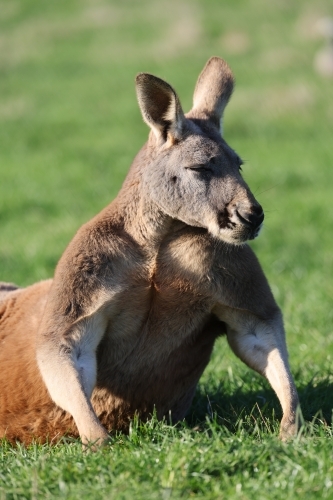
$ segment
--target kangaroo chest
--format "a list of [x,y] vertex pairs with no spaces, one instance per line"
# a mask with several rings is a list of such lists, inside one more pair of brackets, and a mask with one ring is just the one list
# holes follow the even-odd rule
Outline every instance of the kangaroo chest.
[[140,350],[142,360],[147,357],[151,363],[172,352],[183,344],[193,343],[211,317],[211,313],[214,303],[212,298],[195,290],[186,282],[173,277],[171,272],[167,281],[159,280],[158,271],[151,282],[143,283],[124,288],[115,298],[116,306],[112,303],[112,313],[108,320],[105,334],[102,341],[101,348],[105,353],[109,361],[116,365],[129,356],[137,357]]
[[172,352],[184,343],[193,343],[205,324],[209,321],[214,304],[214,297],[209,285],[209,275],[212,259],[205,256],[201,245],[188,238],[180,238],[166,243],[160,250],[156,260],[149,266],[139,261],[131,270],[130,275],[126,276],[118,293],[112,299],[106,313],[108,315],[106,332],[102,344],[107,353],[107,357],[117,364],[131,353],[134,357],[140,348],[150,357],[151,361]]

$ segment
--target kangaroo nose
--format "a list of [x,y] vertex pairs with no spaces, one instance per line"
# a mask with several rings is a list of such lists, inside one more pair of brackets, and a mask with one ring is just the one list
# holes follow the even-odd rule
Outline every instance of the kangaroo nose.
[[260,204],[255,204],[250,207],[250,210],[246,209],[246,210],[239,207],[237,208],[236,213],[238,217],[241,221],[243,224],[257,228],[261,225],[264,219],[264,213],[262,208]]

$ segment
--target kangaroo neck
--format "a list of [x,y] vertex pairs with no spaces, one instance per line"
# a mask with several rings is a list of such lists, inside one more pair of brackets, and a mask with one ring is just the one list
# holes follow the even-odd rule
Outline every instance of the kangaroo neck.
[[131,236],[137,243],[151,249],[153,251],[159,248],[162,241],[172,228],[173,223],[173,219],[159,208],[159,207],[151,198],[144,186],[142,178],[142,173],[145,165],[142,159],[142,154],[142,150],[134,161],[131,168],[117,197],[111,205],[119,213],[117,218],[121,219],[125,232]]
[[126,201],[126,207],[123,203],[122,209],[124,225],[124,229],[140,244],[153,249],[159,247],[162,241],[169,232],[172,225],[172,219],[166,214],[148,197],[143,193],[142,185],[138,184],[135,191],[130,192],[128,197],[124,198]]

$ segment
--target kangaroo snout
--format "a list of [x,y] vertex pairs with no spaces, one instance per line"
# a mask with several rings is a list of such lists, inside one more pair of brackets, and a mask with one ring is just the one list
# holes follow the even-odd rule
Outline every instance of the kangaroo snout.
[[218,223],[221,232],[229,231],[229,241],[235,244],[243,243],[247,240],[251,240],[257,237],[261,229],[264,218],[264,213],[260,204],[256,202],[250,204],[249,202],[241,201],[236,202],[234,201],[225,207],[225,209],[218,214]]
[[245,225],[250,226],[255,229],[259,228],[263,222],[264,218],[264,213],[261,205],[257,203],[258,204],[254,204],[250,207],[242,208],[244,207],[240,206],[235,209],[235,214],[241,222]]
[[261,229],[264,218],[264,213],[261,205],[256,202],[251,204],[244,202],[233,202],[226,206],[223,210],[218,213],[217,219],[220,232],[228,232],[228,240],[224,233],[224,239],[234,244],[239,244],[257,237]]

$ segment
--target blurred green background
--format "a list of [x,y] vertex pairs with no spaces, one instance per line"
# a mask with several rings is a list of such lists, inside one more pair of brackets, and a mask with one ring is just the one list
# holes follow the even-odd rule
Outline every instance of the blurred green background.
[[[281,414],[278,402],[266,383],[237,360],[223,339],[218,342],[211,362],[200,382],[193,408],[194,419],[218,415],[219,433],[230,431],[219,454],[215,449],[208,455],[211,431],[196,438],[175,437],[180,449],[169,456],[167,443],[161,478],[153,435],[167,439],[168,431],[143,430],[138,438],[129,438],[125,455],[123,438],[113,446],[120,473],[110,479],[108,461],[103,472],[85,457],[93,477],[83,474],[82,481],[99,480],[120,490],[131,476],[135,492],[137,478],[126,473],[137,459],[143,491],[156,483],[155,498],[161,498],[158,484],[167,485],[162,498],[168,498],[172,476],[187,497],[206,483],[203,498],[222,498],[219,492],[232,490],[238,498],[278,498],[281,490],[285,499],[313,491],[316,498],[330,498],[332,483],[331,419],[333,403],[332,376],[333,336],[333,250],[333,156],[332,137],[333,115],[333,80],[318,70],[318,59],[326,45],[322,19],[333,14],[332,0],[158,0],[0,0],[0,280],[26,285],[52,276],[57,261],[77,229],[114,198],[136,153],[147,138],[148,130],[143,122],[135,99],[134,75],[144,70],[164,78],[177,90],[185,111],[190,110],[195,82],[207,59],[214,54],[226,59],[235,73],[236,89],[224,116],[225,138],[244,160],[243,174],[266,213],[264,230],[252,245],[260,259],[285,318],[291,365],[300,394],[305,420],[317,422],[312,431],[319,441],[308,439],[298,448],[285,448],[263,438],[256,459],[263,478],[261,495],[254,471],[247,475],[248,496],[240,494],[248,457],[252,457],[258,429],[276,433]],[[70,449],[54,453],[57,465],[46,469],[49,459],[22,452],[22,461],[8,448],[1,449],[6,471],[0,478],[11,488],[8,498],[34,498],[35,480],[53,475],[40,498],[47,498],[47,490],[62,498],[91,498],[105,498],[90,492],[88,485],[74,486],[78,473],[61,467],[74,467]],[[198,442],[211,463],[210,469],[199,460]],[[264,484],[276,487],[279,492],[267,496]],[[221,463],[225,463],[225,483],[218,472]],[[194,473],[184,472],[185,462],[193,465]],[[319,481],[313,473],[314,469],[322,471]],[[24,496],[25,487],[32,493]]]

